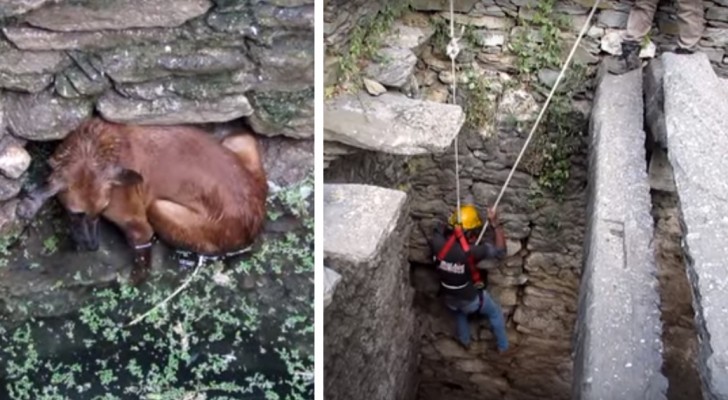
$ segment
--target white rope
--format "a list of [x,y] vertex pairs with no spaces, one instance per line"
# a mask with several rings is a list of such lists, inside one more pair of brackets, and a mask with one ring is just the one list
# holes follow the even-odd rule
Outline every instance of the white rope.
[[[454,0],[450,0],[450,41],[446,49],[446,54],[450,57],[451,61],[452,96],[452,104],[457,105],[457,83],[456,66],[455,62],[460,50],[458,42],[459,37],[455,37],[454,26]],[[457,209],[457,221],[458,225],[462,223],[460,192],[459,165],[458,135],[456,135],[454,141],[455,153],[456,187]]]
[[[505,191],[509,184],[515,171],[521,160],[549,104],[575,53],[600,2],[600,0],[596,0],[589,15],[582,28],[577,39],[574,44],[560,72],[531,130],[529,135],[506,180],[492,208],[496,210],[503,196]],[[488,226],[488,221],[487,218],[475,244],[479,244]],[[452,7],[452,0],[450,2]]]

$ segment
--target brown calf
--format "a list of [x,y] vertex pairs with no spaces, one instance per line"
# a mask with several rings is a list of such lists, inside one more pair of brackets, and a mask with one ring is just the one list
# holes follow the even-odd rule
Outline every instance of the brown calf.
[[46,185],[28,194],[18,207],[18,215],[26,220],[32,218],[48,198],[56,195],[71,217],[73,238],[80,247],[94,251],[98,249],[97,224],[100,215],[120,227],[135,250],[135,264],[131,279],[137,285],[148,276],[151,259],[151,241],[154,235],[176,247],[207,255],[218,255],[242,249],[251,244],[262,229],[266,213],[267,182],[255,139],[247,133],[231,136],[218,143],[212,136],[192,127],[121,125],[93,118],[71,133],[59,146],[49,161],[52,171]]

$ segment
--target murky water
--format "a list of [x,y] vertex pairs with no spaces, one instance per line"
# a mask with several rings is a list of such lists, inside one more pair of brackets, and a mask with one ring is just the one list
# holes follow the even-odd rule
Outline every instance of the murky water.
[[[76,252],[56,207],[48,206],[40,220],[9,247],[0,278],[0,399],[186,399],[300,399],[313,397],[313,245],[312,226],[304,223],[299,211],[294,213],[280,202],[273,201],[270,220],[264,234],[249,253],[205,266],[193,274],[194,268],[180,266],[178,255],[161,244],[155,244],[153,277],[138,290],[125,283],[131,269],[132,254],[119,231],[109,224],[102,225],[102,249],[93,253]],[[139,324],[129,327],[128,323],[161,302],[190,276],[194,276],[189,286]],[[312,212],[312,200],[302,210]]]

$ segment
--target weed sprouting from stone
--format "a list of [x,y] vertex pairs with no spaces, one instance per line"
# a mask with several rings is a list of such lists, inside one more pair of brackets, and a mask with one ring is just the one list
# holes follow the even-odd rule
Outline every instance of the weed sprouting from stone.
[[517,58],[516,66],[521,76],[527,77],[543,68],[551,68],[559,66],[561,62],[562,44],[560,33],[566,26],[565,18],[554,13],[555,0],[538,1],[530,21],[519,17],[519,25],[523,29],[511,39],[510,50]]
[[[358,25],[351,34],[347,51],[339,55],[339,66],[341,74],[339,82],[342,87],[352,83],[355,88],[361,87],[360,67],[365,61],[374,59],[377,55],[377,51],[382,44],[382,40],[385,34],[390,30],[392,23],[411,7],[407,1],[392,3],[386,3],[379,13],[370,19],[368,23],[362,25]],[[331,89],[326,92],[334,91]]]

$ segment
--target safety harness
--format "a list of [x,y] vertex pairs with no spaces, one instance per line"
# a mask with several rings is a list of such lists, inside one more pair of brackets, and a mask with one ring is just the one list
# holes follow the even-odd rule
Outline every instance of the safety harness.
[[[439,261],[443,261],[455,243],[456,240],[459,240],[460,246],[467,255],[468,259],[467,263],[471,273],[471,278],[476,288],[482,288],[484,285],[479,272],[474,258],[470,252],[470,246],[460,226],[456,225],[453,232],[437,255]],[[459,288],[450,288],[454,290]]]

